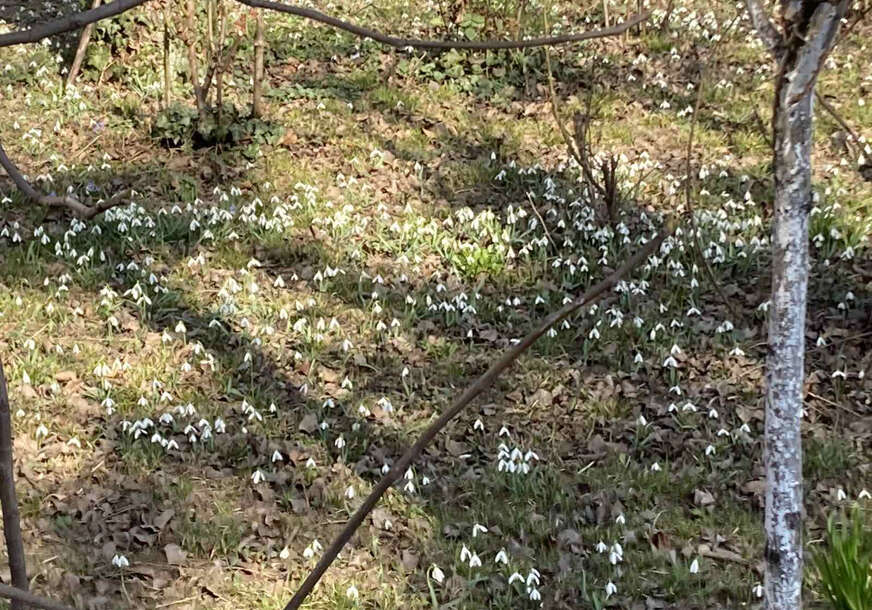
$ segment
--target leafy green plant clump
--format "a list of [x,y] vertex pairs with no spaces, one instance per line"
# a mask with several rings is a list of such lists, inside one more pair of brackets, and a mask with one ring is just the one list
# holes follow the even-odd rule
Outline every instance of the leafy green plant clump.
[[838,610],[872,610],[872,529],[863,510],[856,508],[837,524],[832,517],[828,520],[827,533],[827,548],[815,553],[813,563],[819,578],[819,586],[824,597]]

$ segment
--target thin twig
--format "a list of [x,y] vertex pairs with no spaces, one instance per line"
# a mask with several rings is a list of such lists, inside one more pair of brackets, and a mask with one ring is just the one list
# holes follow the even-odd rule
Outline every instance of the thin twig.
[[845,131],[849,134],[854,143],[860,144],[860,139],[856,133],[838,113],[834,107],[817,91],[815,91],[815,98],[821,105],[843,129]]
[[418,458],[424,449],[447,424],[482,392],[492,385],[498,376],[504,371],[539,338],[551,328],[580,308],[598,300],[619,281],[653,253],[674,229],[674,221],[670,218],[662,232],[643,246],[620,267],[609,276],[549,316],[522,340],[508,350],[480,377],[459,396],[454,403],[431,424],[379,482],[350,519],[342,531],[330,545],[287,605],[284,610],[297,610],[350,539],[390,486],[401,477],[412,462]]
[[[12,431],[10,411],[5,374],[3,370],[2,362],[0,362],[0,504],[2,504],[2,517],[12,582],[16,589],[26,593],[28,589],[28,582],[25,557],[20,524],[20,518],[15,487],[12,448]],[[22,601],[13,598],[11,605],[12,610],[21,610],[25,607]]]
[[529,202],[534,213],[539,220],[542,225],[543,229],[548,240],[556,250],[557,247],[543,218],[539,212],[536,206],[530,193],[528,191],[526,195]]
[[4,584],[0,584],[0,597],[4,597],[12,600],[16,600],[24,603],[30,606],[47,610],[76,610],[71,607],[56,601],[27,592]]

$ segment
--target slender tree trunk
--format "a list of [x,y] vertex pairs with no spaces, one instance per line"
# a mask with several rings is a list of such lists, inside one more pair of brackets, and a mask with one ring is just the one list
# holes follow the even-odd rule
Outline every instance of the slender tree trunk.
[[188,55],[189,70],[199,116],[203,121],[206,111],[206,106],[202,88],[199,81],[196,45],[196,41],[198,33],[197,28],[195,0],[187,0],[186,5],[186,22],[185,43],[187,47]]
[[170,10],[169,5],[164,7],[163,16],[163,71],[164,80],[163,103],[165,109],[169,108],[171,101],[171,85],[172,81],[171,70],[171,49],[169,28]]
[[773,608],[800,608],[802,573],[802,461],[800,428],[803,396],[806,302],[808,279],[808,220],[811,196],[812,92],[805,94],[795,101],[786,99],[786,87],[779,87],[775,117],[776,181],[772,241],[773,255],[772,288],[769,323],[769,355],[767,366],[765,445],[764,459],[767,473],[766,508],[765,512],[767,600]]
[[[14,471],[12,455],[12,432],[10,410],[5,375],[0,361],[0,503],[2,503],[2,516],[12,582],[15,587],[28,592],[28,582],[14,479]],[[25,604],[19,600],[11,600],[11,610],[24,610]]]
[[811,181],[812,125],[814,92],[817,77],[833,44],[840,20],[847,10],[851,0],[825,1],[804,0],[783,6],[784,33],[777,31],[756,1],[749,2],[749,11],[762,39],[779,61],[773,113],[775,189],[772,239],[773,265],[768,340],[764,460],[767,476],[765,519],[765,585],[766,607],[770,610],[792,610],[801,608],[803,558],[802,535],[802,459],[801,426],[803,396],[806,305],[809,270],[808,224],[812,200]]
[[[82,31],[75,56],[67,76],[66,85],[68,87],[74,83],[77,77],[85,56],[94,25],[92,24],[87,25]],[[92,8],[95,9],[100,6],[102,0],[93,0]]]
[[254,46],[255,51],[253,85],[253,93],[252,116],[257,118],[261,117],[263,113],[262,100],[262,91],[264,76],[264,26],[263,11],[258,9],[256,19],[256,30]]

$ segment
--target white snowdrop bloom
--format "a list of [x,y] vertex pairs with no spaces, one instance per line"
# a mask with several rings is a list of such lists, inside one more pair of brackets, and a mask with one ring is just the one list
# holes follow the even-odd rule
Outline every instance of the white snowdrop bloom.
[[334,444],[338,449],[342,449],[346,444],[345,438],[341,435],[334,440]]
[[598,553],[602,553],[605,552],[608,548],[606,544],[601,540],[595,545],[595,549]]
[[697,574],[699,571],[699,564],[698,559],[695,558],[690,565],[689,570],[690,574]]
[[437,565],[433,564],[431,568],[431,574],[433,578],[438,584],[442,584],[444,582],[445,576],[444,572]]
[[524,579],[522,575],[516,571],[511,574],[508,580],[509,585],[513,584],[516,581],[524,582]]
[[642,356],[641,353],[637,352],[634,358],[634,363],[637,364],[642,364],[644,361]]
[[460,561],[463,562],[467,561],[471,556],[471,553],[468,548],[465,544],[463,544],[461,549],[460,556]]
[[677,368],[678,364],[678,363],[675,358],[671,355],[664,360],[662,367],[666,367],[673,368]]
[[305,464],[306,468],[313,469],[317,467],[317,465],[315,461],[312,457],[309,457]]
[[511,436],[509,431],[506,426],[502,426],[498,434],[499,437],[505,436],[509,437]]
[[345,490],[345,494],[344,494],[347,499],[351,499],[355,497],[356,493],[354,487],[350,486]]
[[469,560],[469,567],[472,568],[477,567],[481,567],[482,563],[479,557],[476,553],[473,553]]
[[499,563],[506,565],[508,564],[508,557],[506,552],[503,547],[496,555],[494,562]]
[[845,500],[847,498],[847,494],[845,492],[842,488],[838,488],[836,492],[836,500],[840,502]]
[[35,435],[37,439],[46,437],[47,436],[49,432],[45,425],[41,424],[37,427]]
[[183,334],[186,333],[186,327],[184,323],[180,320],[176,325],[174,329],[175,332]]
[[129,567],[129,560],[123,555],[115,554],[112,560],[112,565],[119,568],[125,568]]
[[617,593],[617,588],[615,584],[610,580],[606,585],[605,588],[605,593],[607,598],[616,593]]
[[762,598],[764,595],[764,590],[763,586],[759,583],[758,583],[754,586],[753,591],[754,595],[758,598]]
[[412,494],[415,493],[415,487],[412,481],[408,481],[404,487],[403,489],[408,493]]
[[352,584],[347,588],[345,593],[346,597],[352,600],[357,600],[359,597],[359,593],[355,585]]
[[705,449],[705,454],[706,456],[710,456],[715,454],[715,448],[713,445],[709,444]]
[[644,415],[640,415],[637,420],[637,423],[641,426],[646,426],[648,423]]
[[534,601],[538,601],[541,600],[541,595],[537,589],[535,588],[531,588],[529,592],[529,599]]
[[272,454],[271,460],[273,463],[283,461],[283,458],[281,453],[277,450]]
[[472,537],[475,538],[478,534],[479,533],[487,533],[488,529],[484,526],[477,523],[475,523],[472,529]]
[[290,554],[290,552],[287,546],[285,546],[281,551],[279,554],[280,559],[285,560],[289,558]]
[[258,469],[256,470],[255,470],[251,477],[251,479],[254,484],[258,484],[263,481],[265,480],[265,475]]
[[481,419],[476,419],[475,423],[474,421],[473,429],[476,430],[484,431],[484,425]]
[[651,471],[656,472],[657,472],[661,471],[661,467],[658,462],[654,462],[650,467]]
[[626,520],[623,513],[620,513],[616,518],[616,523],[619,525],[624,525]]
[[865,499],[867,500],[872,499],[872,495],[870,495],[870,492],[864,488],[858,495],[858,499],[863,500],[861,499]]

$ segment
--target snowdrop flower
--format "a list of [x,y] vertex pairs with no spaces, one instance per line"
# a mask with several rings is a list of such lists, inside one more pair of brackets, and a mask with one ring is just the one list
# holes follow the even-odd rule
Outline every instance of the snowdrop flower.
[[699,571],[699,566],[698,559],[695,558],[690,565],[689,570],[690,574],[697,574]]
[[496,563],[502,563],[507,566],[508,560],[507,553],[503,547],[497,554],[494,561]]
[[252,474],[251,479],[254,484],[258,484],[264,480],[265,480],[265,475],[258,469]]
[[601,540],[600,540],[595,547],[595,549],[598,553],[602,553],[606,551],[608,548],[606,544]]
[[848,497],[842,488],[838,488],[836,492],[836,500],[840,502],[845,500]]
[[356,493],[353,486],[349,486],[346,490],[345,492],[345,496],[347,499],[351,499],[355,497]]
[[657,472],[661,471],[661,467],[658,462],[654,462],[650,467],[651,471],[656,472]]
[[313,469],[317,467],[315,460],[311,457],[309,457],[305,464],[306,468]]
[[472,568],[477,567],[481,567],[482,563],[479,557],[476,553],[473,553],[469,560],[469,567]]
[[279,554],[280,559],[285,560],[289,558],[290,554],[289,550],[287,546],[285,546],[281,551]]
[[538,601],[541,600],[541,596],[539,592],[536,588],[533,588],[529,590],[529,599],[534,601]]
[[516,580],[522,582],[524,581],[523,577],[517,572],[513,572],[510,576],[508,580],[509,585],[513,584]]
[[334,440],[334,444],[338,449],[342,449],[346,444],[346,442],[342,435],[341,435]]
[[484,425],[480,418],[475,420],[473,427],[474,430],[479,430],[484,431]]
[[617,525],[624,525],[625,523],[625,518],[623,513],[621,513],[617,516],[616,521]]
[[605,588],[605,593],[607,598],[616,593],[617,593],[617,588],[615,584],[610,580],[606,585]]
[[872,494],[864,488],[858,495],[858,499],[868,499],[866,500],[872,499]]
[[304,558],[311,559],[314,555],[322,550],[322,546],[316,538],[309,546],[307,546],[303,553]]
[[709,444],[705,449],[705,454],[706,456],[710,456],[715,454],[715,448],[713,445]]
[[115,554],[112,560],[112,565],[119,568],[125,568],[129,567],[129,560],[123,555]]
[[357,588],[352,583],[346,590],[345,594],[349,599],[354,600],[358,600],[359,594]]
[[488,529],[484,526],[477,523],[473,525],[472,532],[472,537],[475,538],[479,532],[483,533],[487,533]]
[[281,453],[277,450],[272,454],[271,462],[272,461],[273,463],[283,461],[283,458]]
[[445,576],[444,572],[437,565],[433,564],[431,568],[431,574],[433,578],[438,584],[442,584],[444,580]]
[[467,561],[471,556],[471,553],[465,543],[462,547],[460,554],[460,561],[463,562]]
[[763,586],[759,583],[758,583],[753,587],[753,592],[756,597],[761,598],[764,596],[764,590]]

